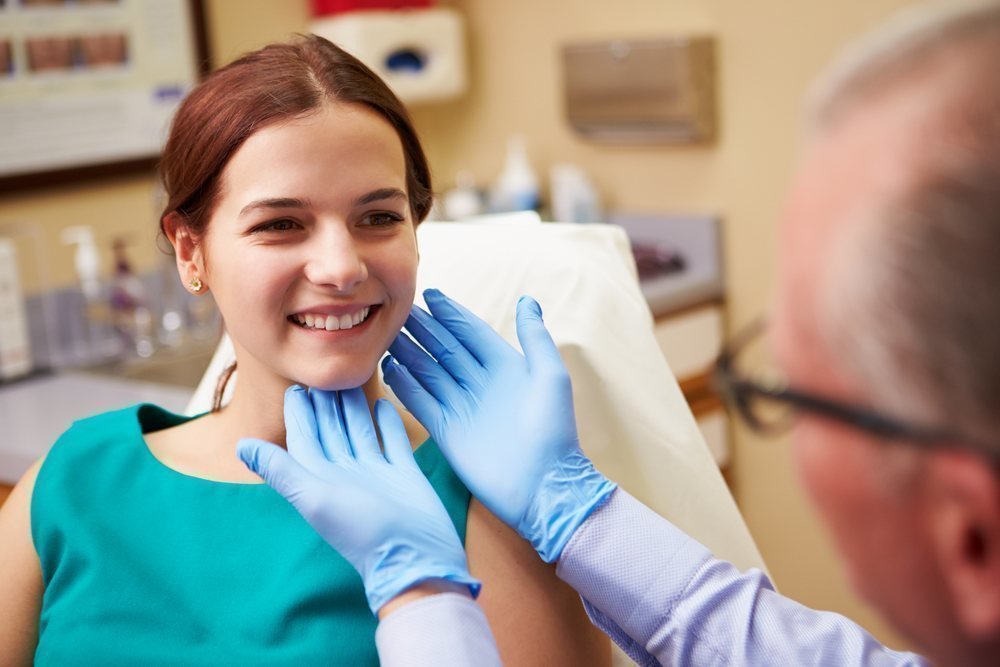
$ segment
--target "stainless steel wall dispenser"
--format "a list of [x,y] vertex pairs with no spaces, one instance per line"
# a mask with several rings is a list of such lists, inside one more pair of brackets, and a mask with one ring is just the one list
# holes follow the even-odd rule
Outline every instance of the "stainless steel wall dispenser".
[[643,40],[621,40],[566,45],[562,50],[566,115],[573,129],[589,140],[612,143],[670,143],[683,144],[711,142],[716,135],[714,38],[702,36]]

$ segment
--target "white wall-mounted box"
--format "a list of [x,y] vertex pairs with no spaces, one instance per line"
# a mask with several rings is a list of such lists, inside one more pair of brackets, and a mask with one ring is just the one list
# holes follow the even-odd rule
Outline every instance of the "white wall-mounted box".
[[408,104],[448,100],[459,96],[467,89],[467,73],[463,18],[457,11],[443,6],[423,9],[354,11],[315,20],[310,27],[310,31],[333,42],[360,60],[382,78],[402,101]]

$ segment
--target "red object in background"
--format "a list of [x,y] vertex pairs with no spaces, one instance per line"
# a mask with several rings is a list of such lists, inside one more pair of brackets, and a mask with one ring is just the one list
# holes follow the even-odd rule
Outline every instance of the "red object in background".
[[432,6],[434,0],[312,0],[312,13],[315,18],[327,15],[362,10],[402,9],[419,8],[427,8]]

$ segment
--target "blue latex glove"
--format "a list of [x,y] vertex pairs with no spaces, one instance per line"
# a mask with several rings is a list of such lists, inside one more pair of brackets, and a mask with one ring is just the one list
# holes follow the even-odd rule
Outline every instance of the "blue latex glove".
[[364,393],[361,388],[335,392],[303,389],[295,385],[286,391],[284,405],[287,451],[271,443],[247,438],[238,442],[238,454],[242,461],[294,506],[308,523],[361,574],[370,608],[376,615],[383,605],[418,582],[439,578],[468,586],[473,596],[477,595],[481,584],[468,573],[465,551],[446,509],[415,461],[403,423],[392,405],[383,399],[375,403],[375,415],[385,452],[381,451]]
[[579,447],[572,398],[570,377],[544,324],[538,303],[526,296],[517,303],[517,331],[524,356],[508,344],[482,320],[435,289],[423,294],[433,316],[415,306],[405,326],[424,350],[402,333],[394,342],[382,366],[385,379],[403,403],[429,431],[460,478],[487,508],[531,543],[546,562],[557,561],[569,539],[591,512],[610,496],[616,486],[599,473]]

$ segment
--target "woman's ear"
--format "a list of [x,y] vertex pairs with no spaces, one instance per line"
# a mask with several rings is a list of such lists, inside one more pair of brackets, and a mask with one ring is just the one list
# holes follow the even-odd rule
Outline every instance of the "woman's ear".
[[952,450],[932,453],[929,471],[935,489],[928,509],[930,537],[939,560],[940,574],[946,583],[953,608],[953,613],[961,629],[970,640],[978,641],[1000,637],[1000,475],[992,464],[977,454]]
[[195,278],[203,282],[206,277],[202,245],[198,243],[182,215],[174,211],[164,216],[163,221],[164,232],[174,250],[179,275],[184,285],[190,285]]

